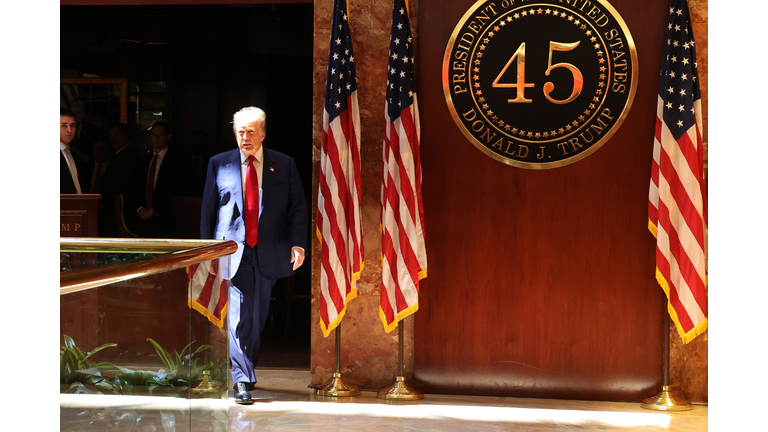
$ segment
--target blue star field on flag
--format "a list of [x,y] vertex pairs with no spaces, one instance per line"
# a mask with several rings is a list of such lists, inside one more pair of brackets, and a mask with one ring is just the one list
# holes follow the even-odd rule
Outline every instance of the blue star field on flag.
[[663,119],[676,140],[693,126],[696,120],[694,102],[701,98],[699,86],[693,32],[687,3],[683,0],[673,0],[670,8],[667,29],[665,35],[665,41],[659,88],[659,95],[664,101]]
[[411,33],[407,9],[405,0],[395,0],[393,8],[388,77],[386,95],[388,106],[388,114],[392,123],[399,117],[402,109],[412,104],[415,91],[413,64],[413,54]]
[[330,44],[325,96],[325,109],[329,114],[329,123],[333,121],[340,113],[347,109],[347,99],[353,92],[357,90],[354,57],[347,12],[347,2],[343,0],[336,0],[332,21],[332,35]]

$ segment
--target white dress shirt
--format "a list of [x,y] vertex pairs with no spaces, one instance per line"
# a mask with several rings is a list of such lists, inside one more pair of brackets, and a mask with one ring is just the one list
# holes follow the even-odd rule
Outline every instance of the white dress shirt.
[[[264,156],[263,145],[254,155],[255,159],[253,162],[257,174],[259,187],[259,217],[263,211],[262,198],[263,194],[262,193],[263,164]],[[241,168],[241,177],[243,198],[243,202],[245,203],[246,181],[247,170],[249,169],[249,164],[248,157],[240,150]]]
[[[156,184],[157,179],[161,164],[164,159],[164,157],[167,153],[169,147],[165,147],[165,148],[153,154],[154,159],[154,154],[158,155],[154,174],[148,172],[147,182],[151,178],[153,178],[153,191]],[[151,168],[151,161],[150,166]]]
[[78,179],[78,175],[75,163],[70,149],[68,145],[60,142],[60,147],[61,151],[64,156],[69,168],[70,173],[76,187],[77,193],[82,193],[80,186],[80,183]]
[[[254,155],[255,160],[253,162],[256,169],[259,187],[259,215],[260,217],[263,210],[263,190],[262,183],[264,159],[264,148],[262,145]],[[241,168],[241,175],[243,198],[243,203],[245,203],[246,176],[247,170],[249,168],[248,157],[240,150]],[[303,251],[305,250],[298,246],[293,246]]]
[[[153,159],[155,154],[157,155],[157,159],[154,173],[148,172],[147,183],[152,179],[153,191],[155,187],[157,179],[161,164],[164,158],[167,153],[169,147],[165,147],[165,148],[157,152],[153,152]],[[137,215],[145,207],[141,205],[136,211]],[[159,216],[155,210],[155,215]],[[151,158],[150,160],[150,169],[151,167]]]

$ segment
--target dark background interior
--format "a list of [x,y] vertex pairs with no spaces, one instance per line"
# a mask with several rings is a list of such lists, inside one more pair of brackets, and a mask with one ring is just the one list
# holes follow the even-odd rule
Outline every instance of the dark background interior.
[[[234,148],[236,144],[231,127],[232,114],[244,106],[258,106],[267,112],[267,135],[264,146],[287,154],[295,159],[302,177],[307,203],[311,200],[313,4],[279,5],[104,6],[60,6],[61,51],[60,64],[62,78],[127,78],[129,85],[128,120],[132,145],[143,148],[149,144],[148,128],[153,121],[161,119],[171,124],[172,146],[186,150],[194,132],[201,129],[208,137],[207,153],[211,155]],[[310,336],[310,265],[303,265],[292,281],[280,280],[273,290],[272,311],[264,335],[262,353],[257,367],[292,367],[309,368]],[[308,248],[306,263],[312,262]]]

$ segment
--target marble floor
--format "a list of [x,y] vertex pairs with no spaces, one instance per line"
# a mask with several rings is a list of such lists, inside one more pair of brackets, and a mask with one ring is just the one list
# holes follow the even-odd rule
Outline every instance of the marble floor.
[[361,396],[353,398],[318,398],[309,387],[310,371],[258,370],[258,389],[252,393],[256,402],[249,406],[239,406],[231,399],[186,399],[162,397],[60,394],[60,431],[161,431],[165,432],[264,431],[433,431],[437,432],[460,431],[482,432],[501,431],[561,431],[584,430],[617,431],[708,431],[708,406],[695,404],[692,411],[675,413],[654,412],[642,409],[637,403],[603,402],[474,396],[428,395],[422,401],[394,403],[378,400],[375,392],[362,392]]

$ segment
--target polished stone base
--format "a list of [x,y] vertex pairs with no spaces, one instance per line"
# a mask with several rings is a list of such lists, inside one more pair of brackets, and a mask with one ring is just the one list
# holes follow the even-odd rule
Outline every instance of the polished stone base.
[[430,394],[424,400],[412,402],[395,402],[378,399],[375,392],[363,391],[360,397],[340,398],[320,398],[308,386],[311,379],[309,371],[257,370],[259,381],[257,389],[251,392],[256,404],[248,406],[236,405],[230,395],[229,399],[192,399],[139,396],[60,395],[60,431],[107,431],[158,430],[166,432],[196,431],[416,431],[569,431],[573,430],[650,431],[706,431],[708,427],[708,406],[694,405],[693,410],[682,413],[654,412],[642,409],[639,403],[604,402]]

